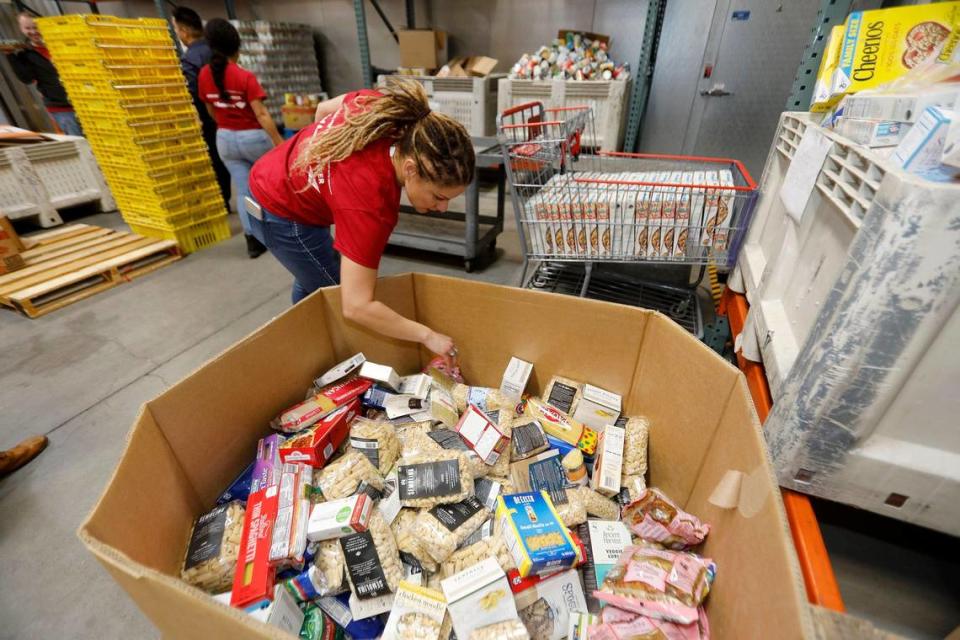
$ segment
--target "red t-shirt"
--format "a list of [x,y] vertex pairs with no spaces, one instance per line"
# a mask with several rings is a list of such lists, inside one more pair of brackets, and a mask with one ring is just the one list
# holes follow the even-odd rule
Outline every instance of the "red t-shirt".
[[320,121],[302,129],[292,138],[261,157],[252,168],[249,179],[250,192],[264,208],[274,215],[305,224],[321,226],[336,225],[334,247],[342,254],[360,265],[374,269],[378,268],[381,256],[398,218],[401,191],[391,158],[391,139],[382,139],[372,143],[343,160],[327,166],[321,175],[292,169],[302,145],[323,134],[325,130],[343,122],[343,108],[357,109],[356,98],[362,95],[380,95],[373,90],[363,90],[345,95],[342,108]]
[[230,98],[229,102],[222,101],[220,92],[214,81],[212,70],[209,64],[202,68],[198,77],[198,93],[201,101],[213,105],[215,122],[219,128],[231,130],[245,130],[261,128],[249,103],[253,100],[262,100],[267,96],[254,74],[229,61],[224,74],[224,86]]

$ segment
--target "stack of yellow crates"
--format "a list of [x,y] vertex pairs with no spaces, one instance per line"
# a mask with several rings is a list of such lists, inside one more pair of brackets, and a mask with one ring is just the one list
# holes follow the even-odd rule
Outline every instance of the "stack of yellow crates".
[[225,208],[202,135],[199,121],[165,21],[158,19],[125,19],[101,15],[69,15],[38,19],[38,25],[86,135],[126,222],[134,232],[147,236],[176,240],[184,252],[195,251],[230,237]]

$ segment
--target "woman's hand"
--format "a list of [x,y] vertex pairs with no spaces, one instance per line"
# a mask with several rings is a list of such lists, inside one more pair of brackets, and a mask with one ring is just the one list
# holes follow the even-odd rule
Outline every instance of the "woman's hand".
[[451,369],[458,365],[457,351],[452,338],[443,334],[430,330],[426,337],[421,343],[432,352],[442,357],[446,366]]

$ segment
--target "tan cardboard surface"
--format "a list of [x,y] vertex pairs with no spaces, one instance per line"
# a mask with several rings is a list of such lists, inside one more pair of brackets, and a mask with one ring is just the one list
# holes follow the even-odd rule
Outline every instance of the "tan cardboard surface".
[[[381,280],[377,297],[404,313],[456,338],[468,381],[495,386],[512,355],[535,363],[535,378],[527,391],[539,393],[541,381],[559,373],[623,393],[627,414],[644,413],[651,418],[651,479],[682,505],[713,526],[704,551],[718,562],[718,577],[706,606],[715,638],[802,638],[810,627],[794,553],[756,419],[742,376],[692,337],[660,315],[628,307],[433,276],[414,275]],[[220,492],[254,456],[256,440],[266,432],[266,421],[301,398],[315,376],[358,351],[409,374],[430,356],[411,345],[380,338],[339,320],[339,290],[329,289],[309,297],[149,403],[137,421],[115,475],[80,533],[81,538],[168,638],[281,638],[278,632],[220,604],[176,579],[193,519],[208,509]],[[726,471],[732,468],[754,476],[748,519],[739,509],[722,510],[707,500]]]

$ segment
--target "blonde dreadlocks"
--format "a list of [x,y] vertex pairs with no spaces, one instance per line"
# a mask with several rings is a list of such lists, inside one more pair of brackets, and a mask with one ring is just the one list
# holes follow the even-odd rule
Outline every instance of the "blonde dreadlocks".
[[430,109],[427,95],[420,83],[408,80],[398,80],[381,90],[382,96],[358,96],[355,108],[344,107],[345,115],[342,123],[324,131],[306,144],[294,164],[294,171],[306,171],[309,167],[320,173],[330,164],[344,159],[375,141],[387,137],[396,141],[397,149],[402,156],[413,160],[421,178],[442,186],[459,186],[468,184],[472,179],[475,166],[475,158],[471,140],[465,128],[453,119]]

